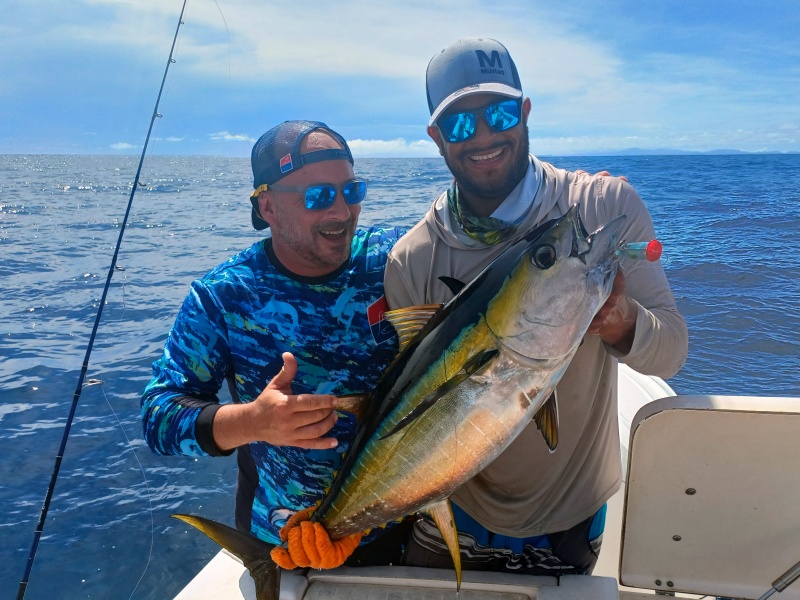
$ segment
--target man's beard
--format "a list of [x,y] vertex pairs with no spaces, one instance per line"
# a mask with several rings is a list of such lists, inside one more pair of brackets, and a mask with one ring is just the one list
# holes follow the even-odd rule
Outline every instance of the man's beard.
[[445,153],[444,157],[447,165],[455,179],[460,191],[468,197],[491,202],[505,199],[524,177],[529,164],[529,144],[527,123],[523,123],[523,137],[521,149],[506,178],[498,183],[487,181],[479,181],[470,176],[457,166],[452,165]]
[[338,253],[324,252],[317,243],[315,236],[316,230],[322,226],[315,227],[313,232],[302,231],[289,218],[282,223],[278,231],[273,231],[273,236],[279,237],[284,244],[308,263],[320,268],[329,268],[333,271],[349,259],[355,223],[351,221],[340,224],[347,228],[346,238],[348,242]]

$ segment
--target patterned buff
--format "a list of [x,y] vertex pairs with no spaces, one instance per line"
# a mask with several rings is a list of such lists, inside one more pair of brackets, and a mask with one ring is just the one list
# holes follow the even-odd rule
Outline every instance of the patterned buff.
[[504,221],[493,217],[480,217],[473,214],[461,201],[456,183],[453,181],[447,192],[449,208],[456,218],[463,231],[473,238],[487,245],[494,245],[507,239],[516,231],[516,224],[510,225]]

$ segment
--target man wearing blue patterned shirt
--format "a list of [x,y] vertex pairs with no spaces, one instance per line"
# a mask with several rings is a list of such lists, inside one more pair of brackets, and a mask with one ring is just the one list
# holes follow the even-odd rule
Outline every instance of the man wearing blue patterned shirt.
[[[259,241],[193,283],[164,346],[164,354],[153,364],[153,377],[142,397],[142,415],[145,440],[153,451],[161,455],[224,456],[237,450],[239,474],[236,496],[236,526],[272,544],[280,543],[278,532],[292,514],[321,500],[356,432],[355,416],[333,410],[335,396],[369,391],[398,348],[394,331],[384,319],[383,271],[388,253],[402,231],[355,228],[368,183],[354,176],[352,155],[344,139],[321,122],[287,121],[264,134],[254,147],[251,155],[254,178],[252,225],[257,229],[271,228],[272,237]],[[388,544],[389,532],[367,552],[356,551],[347,564],[388,563],[399,558],[401,535]],[[217,393],[226,382],[235,402],[220,405]],[[362,547],[381,536],[383,529],[364,537]],[[376,553],[378,543],[389,550]]]

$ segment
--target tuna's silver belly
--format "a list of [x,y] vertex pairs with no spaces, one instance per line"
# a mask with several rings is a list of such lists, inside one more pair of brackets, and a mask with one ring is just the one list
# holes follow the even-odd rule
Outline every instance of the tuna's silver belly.
[[546,398],[568,359],[540,368],[521,365],[502,352],[487,370],[470,378],[439,400],[412,423],[385,439],[378,439],[381,431],[368,443],[340,491],[321,521],[334,540],[373,527],[418,511],[435,502],[449,497],[452,492],[492,462],[526,426]]

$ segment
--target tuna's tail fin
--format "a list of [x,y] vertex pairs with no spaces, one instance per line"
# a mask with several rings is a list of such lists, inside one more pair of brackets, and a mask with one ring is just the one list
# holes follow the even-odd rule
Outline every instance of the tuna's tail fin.
[[270,552],[274,545],[265,542],[253,536],[217,522],[194,515],[173,514],[172,517],[182,520],[198,529],[221,546],[239,558],[248,569],[255,583],[257,600],[278,600],[280,587],[280,570],[270,556]]

